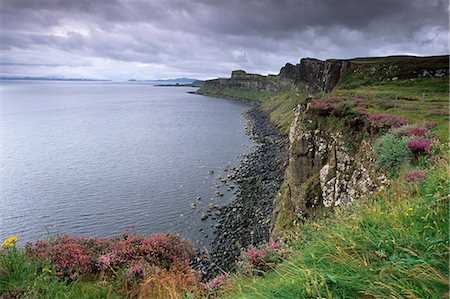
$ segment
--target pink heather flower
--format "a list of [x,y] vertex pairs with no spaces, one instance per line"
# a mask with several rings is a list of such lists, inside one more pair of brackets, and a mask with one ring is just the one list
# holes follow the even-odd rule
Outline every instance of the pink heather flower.
[[278,252],[281,248],[281,245],[278,243],[272,243],[268,245],[266,244],[259,248],[251,248],[242,250],[240,255],[238,259],[241,260],[248,260],[253,266],[253,267],[257,268],[262,265],[271,260],[277,259]]
[[369,102],[369,99],[360,97],[357,97],[352,100],[355,104],[365,104]]
[[140,274],[143,273],[144,269],[144,266],[140,264],[133,266],[127,269],[124,275],[125,275],[126,278],[131,278],[135,277]]
[[426,136],[429,130],[427,128],[423,127],[418,127],[411,129],[407,132],[407,136],[417,136],[422,137]]
[[343,102],[343,100],[335,98],[324,98],[322,99],[315,99],[310,102],[308,106],[308,110],[309,109],[314,113],[321,116],[326,116],[341,103]]
[[275,242],[274,242],[270,244],[268,248],[272,250],[275,250],[276,251],[281,249],[281,245],[279,243]]
[[120,237],[110,238],[90,238],[65,235],[47,242],[38,240],[35,244],[29,243],[25,246],[27,256],[34,259],[38,262],[48,264],[52,264],[56,272],[61,273],[61,276],[67,276],[73,278],[77,276],[95,272],[101,270],[106,270],[111,267],[115,269],[119,267],[132,265],[141,262],[165,268],[169,268],[175,260],[188,261],[194,256],[195,250],[191,243],[174,234],[158,234],[148,237],[127,233]]
[[217,276],[209,281],[205,283],[202,283],[202,285],[205,290],[212,291],[217,289],[223,286],[228,278],[228,274],[226,272],[225,274],[221,274]]
[[424,122],[420,125],[428,129],[433,129],[437,126],[437,122],[433,121],[426,121]]
[[449,115],[449,111],[445,109],[432,109],[431,112],[432,115]]
[[410,140],[407,144],[408,148],[414,153],[419,153],[424,152],[427,154],[431,154],[431,141],[427,138],[422,138],[418,140]]
[[356,110],[357,114],[360,115],[368,115],[369,113],[367,109],[367,108],[362,107],[358,107]]
[[101,270],[106,270],[110,267],[111,263],[111,255],[109,254],[105,254],[107,255],[102,255],[98,257],[97,264],[98,268]]
[[372,125],[376,126],[377,127],[399,127],[408,124],[407,120],[399,116],[390,115],[384,114],[368,114],[367,116]]
[[406,173],[405,178],[407,182],[413,182],[417,181],[422,180],[426,177],[427,173],[427,171],[425,170],[413,170]]

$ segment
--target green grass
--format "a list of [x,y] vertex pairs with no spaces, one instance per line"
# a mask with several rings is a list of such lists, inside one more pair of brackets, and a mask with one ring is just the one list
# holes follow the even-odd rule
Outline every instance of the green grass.
[[[218,295],[227,298],[439,298],[448,298],[449,257],[448,148],[441,149],[441,156],[428,161],[429,175],[421,184],[410,184],[404,181],[402,171],[392,186],[383,192],[370,195],[346,207],[336,208],[333,212],[318,210],[316,218],[308,220],[300,227],[290,225],[297,215],[283,214],[276,226],[278,233],[289,233],[284,236],[291,253],[282,264],[263,275],[250,277],[237,273],[230,282]],[[418,66],[441,65],[443,58],[411,58],[402,64],[404,57],[353,59],[357,72],[347,72],[331,94],[321,94],[316,97],[338,96],[343,98],[364,97],[369,99],[368,112],[399,115],[414,123],[434,120],[437,124],[436,132],[444,143],[448,141],[449,115],[432,113],[432,109],[449,110],[448,95],[449,78],[423,78],[411,80],[387,80],[398,73]],[[0,252],[0,297],[51,298],[122,298],[131,296],[120,282],[104,280],[97,276],[69,281],[46,271],[42,271],[37,264],[24,255],[23,249],[15,248]],[[269,114],[271,120],[283,134],[288,134],[294,116],[293,109],[308,98],[305,86],[285,86],[279,93],[208,85],[204,85],[199,90],[202,94],[236,99],[260,104],[262,110]],[[342,130],[342,125],[334,116],[318,120],[319,127],[329,130]],[[290,211],[289,203],[280,202],[284,196],[277,196],[276,205]],[[313,178],[304,188],[317,184],[317,178]],[[399,69],[389,68],[389,64],[400,64]],[[286,181],[279,193],[286,192]]]
[[274,123],[282,134],[288,134],[291,125],[294,117],[294,108],[300,103],[304,102],[306,98],[305,93],[299,92],[294,91],[294,89],[290,87],[286,87],[279,93],[267,99],[261,103],[261,109],[266,112],[269,113],[271,122]]
[[261,91],[250,89],[236,88],[224,87],[209,85],[205,85],[198,90],[199,94],[221,97],[258,103],[259,102],[264,101],[268,99],[274,95],[274,93],[269,91]]
[[340,209],[320,220],[311,220],[296,232],[298,237],[291,239],[292,255],[277,268],[263,276],[249,277],[237,275],[228,286],[224,296],[230,298],[417,298],[448,298],[448,251],[449,247],[448,216],[449,210],[447,193],[448,189],[448,160],[444,159],[436,162],[427,179],[419,185],[410,185],[400,179],[387,191],[366,198],[345,208]]
[[125,298],[124,293],[114,288],[113,284],[104,283],[98,279],[68,281],[44,270],[40,270],[39,266],[25,255],[22,248],[11,248],[0,253],[0,298],[20,298],[111,298]]
[[[389,82],[385,84],[371,85],[362,85],[355,88],[344,88],[343,85],[339,85],[332,91],[330,95],[344,98],[363,97],[370,99],[369,108],[369,112],[374,113],[382,113],[402,116],[411,123],[417,123],[427,121],[434,121],[437,123],[436,134],[440,137],[442,141],[447,141],[449,136],[449,117],[448,113],[449,109],[449,101],[448,78],[420,78],[413,81],[407,80]],[[440,115],[433,112],[436,109],[448,112],[444,115]]]
[[[429,69],[443,69],[448,68],[448,56],[419,57],[403,56],[392,56],[388,57],[380,57],[360,58],[351,60],[351,64],[340,80],[337,88],[350,89],[355,89],[360,86],[387,85],[391,85],[396,88],[403,85],[400,81],[413,82],[412,88],[418,88],[416,94],[421,94],[426,91],[420,88],[420,81],[429,82],[444,80],[448,81],[448,76],[446,79],[435,77],[416,77],[423,75],[423,71]],[[448,83],[442,87],[448,89]],[[389,90],[395,93],[397,90]],[[409,94],[414,96],[414,92]]]
[[448,78],[419,78],[412,80],[402,80],[396,81],[380,82],[369,84],[358,83],[358,79],[351,80],[351,85],[343,83],[338,84],[332,92],[332,94],[340,96],[362,96],[374,98],[395,99],[401,98],[406,99],[414,99],[428,102],[437,101],[445,101],[448,97]]
[[298,91],[292,86],[285,86],[282,91],[277,93],[266,91],[261,91],[248,89],[224,87],[206,85],[199,89],[199,93],[206,95],[216,96],[240,100],[252,103],[256,103],[261,105],[261,109],[269,114],[271,121],[275,124],[282,134],[288,134],[294,115],[293,110],[297,104],[303,102],[306,98],[306,93]]
[[261,91],[249,89],[239,89],[227,87],[222,90],[222,95],[228,98],[237,99],[252,102],[257,102],[266,100],[270,98],[274,94],[273,92],[265,91]]

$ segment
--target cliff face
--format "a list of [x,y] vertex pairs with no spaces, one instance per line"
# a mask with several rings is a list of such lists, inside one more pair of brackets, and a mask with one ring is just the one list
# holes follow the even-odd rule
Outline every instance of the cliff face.
[[350,63],[348,60],[329,60],[323,61],[311,58],[303,58],[298,65],[286,64],[280,71],[279,76],[283,81],[287,79],[292,81],[295,83],[305,83],[310,93],[314,93],[319,91],[323,91],[327,92],[331,91],[338,82],[342,75],[347,69]]
[[367,129],[363,123],[343,121],[339,124],[329,123],[324,119],[318,119],[316,115],[310,113],[307,104],[302,104],[297,106],[289,137],[289,162],[286,174],[286,182],[279,199],[278,212],[289,213],[295,218],[313,216],[319,207],[330,207],[349,203],[363,195],[380,190],[389,183],[386,177],[375,170],[375,159],[372,148],[374,140],[367,133]]
[[280,85],[278,81],[275,76],[264,76],[256,74],[249,74],[241,70],[233,71],[230,78],[222,78],[210,80],[205,81],[204,88],[199,91],[201,94],[203,90],[213,89],[216,94],[220,96],[225,88],[240,89],[252,90],[259,91],[263,91],[276,92],[280,90]]
[[321,91],[328,92],[332,90],[348,67],[350,62],[346,60],[331,60],[323,61],[311,58],[303,58],[298,65],[287,64],[281,69],[279,75],[273,75],[265,76],[254,74],[249,74],[241,70],[233,71],[230,78],[222,78],[205,81],[205,87],[214,88],[220,90],[227,88],[245,89],[250,90],[276,92],[280,91],[283,86],[290,84],[298,84],[302,83],[306,84],[307,88],[310,93],[315,93]]
[[[243,71],[234,71],[230,79],[219,79],[207,81],[205,85],[210,90],[205,93],[200,88],[200,93],[221,96],[224,89],[281,92],[282,96],[268,98],[264,104],[273,103],[277,110],[274,119],[282,115],[292,113],[293,107],[295,115],[290,128],[289,139],[289,158],[285,181],[277,197],[275,217],[279,219],[282,213],[285,222],[297,221],[302,218],[312,216],[322,208],[337,206],[352,202],[360,197],[383,189],[389,182],[385,175],[375,170],[376,163],[373,148],[377,134],[363,122],[350,119],[331,117],[320,117],[310,111],[306,99],[319,92],[338,92],[343,90],[355,98],[356,89],[376,87],[383,91],[385,95],[394,94],[396,100],[397,86],[402,87],[405,95],[398,100],[418,100],[417,95],[421,97],[435,94],[441,89],[431,88],[433,84],[441,86],[449,75],[448,56],[421,57],[401,56],[390,57],[360,58],[345,60],[330,59],[325,61],[309,58],[301,59],[297,65],[287,63],[276,76],[264,76],[248,74]],[[404,103],[398,102],[391,107],[403,107]],[[392,106],[384,104],[385,110]],[[415,98],[408,98],[411,93]]]
[[401,56],[391,56],[393,57],[369,58],[358,58],[346,60],[340,59],[331,59],[324,61],[312,58],[304,58],[296,65],[288,63],[281,69],[278,75],[265,76],[254,74],[249,74],[241,70],[233,71],[230,78],[222,78],[205,81],[205,88],[198,90],[202,94],[214,94],[220,96],[224,88],[241,89],[259,91],[279,92],[286,85],[304,86],[303,90],[312,95],[318,92],[330,92],[338,85],[348,88],[358,85],[383,84],[390,81],[433,77],[440,78],[449,76],[448,56],[423,57]]

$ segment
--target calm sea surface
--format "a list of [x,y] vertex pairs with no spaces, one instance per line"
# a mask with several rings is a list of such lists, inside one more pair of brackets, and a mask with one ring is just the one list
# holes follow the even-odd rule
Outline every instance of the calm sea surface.
[[[227,164],[236,164],[240,155],[250,150],[252,144],[244,131],[245,121],[242,114],[249,107],[241,103],[185,93],[196,89],[190,88],[157,87],[142,83],[0,81],[1,118],[0,241],[15,233],[22,242],[32,241],[49,234],[67,233],[90,236],[112,236],[130,228],[138,232],[147,234],[164,231],[176,231],[191,239],[205,241],[204,232],[208,232],[212,222],[199,220],[202,209],[210,203],[221,204],[231,200],[233,194],[225,191],[224,198],[213,197],[217,178]],[[190,208],[193,201],[197,203],[198,209]],[[208,170],[215,170],[215,175],[208,174]]]

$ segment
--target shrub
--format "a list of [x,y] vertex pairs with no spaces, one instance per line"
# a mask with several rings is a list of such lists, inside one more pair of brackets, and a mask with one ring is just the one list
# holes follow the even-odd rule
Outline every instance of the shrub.
[[432,135],[432,131],[437,125],[437,123],[433,121],[425,121],[425,122],[414,124],[407,125],[396,128],[395,128],[390,132],[396,136],[407,136],[411,137],[415,136],[422,137],[427,137],[433,139],[437,138],[437,136],[433,134]]
[[225,273],[219,275],[205,283],[201,283],[201,284],[206,291],[210,292],[218,289],[224,285],[227,280],[229,276],[230,275]]
[[315,99],[310,102],[308,106],[308,109],[313,113],[320,116],[328,116],[339,104],[343,102],[343,100],[335,98],[326,98],[322,99]]
[[89,248],[84,244],[85,238],[81,238],[65,235],[52,241],[37,241],[33,246],[30,242],[26,246],[26,251],[27,255],[40,263],[42,267],[53,268],[57,275],[62,276],[67,276],[73,279],[77,276],[93,272],[96,268],[95,262],[96,256],[95,252]]
[[408,182],[412,182],[419,181],[425,179],[427,172],[426,170],[414,170],[407,172],[405,176],[405,180]]
[[379,167],[383,169],[396,171],[404,165],[409,163],[412,159],[412,154],[406,145],[408,141],[408,137],[397,137],[390,133],[385,135],[384,135],[377,140],[374,147],[375,151],[379,158]]
[[437,124],[437,122],[433,121],[426,121],[424,122],[420,124],[418,124],[426,128],[431,130],[432,129],[436,128]]
[[367,116],[369,113],[367,109],[367,108],[362,107],[358,107],[356,110],[356,113],[361,116]]
[[350,116],[354,116],[356,113],[355,109],[355,105],[353,102],[349,101],[345,101],[340,103],[334,108],[333,113],[333,115],[339,117]]
[[154,268],[153,273],[147,277],[139,287],[137,297],[142,298],[204,298],[205,294],[204,290],[199,281],[199,277],[194,270],[190,268],[187,261],[183,261],[175,260],[169,269],[159,268],[158,267]]
[[281,262],[281,246],[277,243],[272,243],[270,244],[264,244],[258,247],[250,248],[242,250],[240,255],[238,259],[240,261],[244,264],[248,265],[255,270],[266,270],[274,264]]
[[186,261],[190,260],[194,256],[195,250],[191,243],[174,234],[156,234],[149,237],[126,233],[121,236],[114,238],[94,238],[78,237],[66,235],[47,241],[38,241],[34,244],[29,243],[25,246],[26,254],[41,265],[41,267],[53,268],[58,276],[65,276],[73,279],[77,276],[102,271],[109,271],[113,272],[120,267],[128,268],[130,274],[139,272],[139,266],[157,266],[161,268],[167,269],[172,265],[175,260]]
[[357,97],[352,99],[353,103],[358,104],[367,104],[371,101],[369,99],[360,97]]
[[427,128],[423,127],[416,127],[412,129],[411,129],[407,132],[407,136],[417,136],[422,137],[427,135],[429,131]]
[[372,126],[378,128],[394,128],[403,126],[408,124],[407,120],[399,116],[384,114],[368,114],[367,117],[369,120]]
[[422,154],[431,154],[431,140],[427,138],[419,138],[421,139],[416,139],[408,141],[407,146],[416,157]]
[[443,116],[449,115],[449,111],[445,109],[432,109],[430,113],[433,115],[445,115]]

